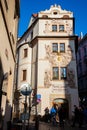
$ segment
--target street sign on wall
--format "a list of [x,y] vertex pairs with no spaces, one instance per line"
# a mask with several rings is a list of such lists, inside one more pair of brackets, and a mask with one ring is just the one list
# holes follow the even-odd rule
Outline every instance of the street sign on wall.
[[37,94],[37,101],[38,103],[41,102],[41,94]]

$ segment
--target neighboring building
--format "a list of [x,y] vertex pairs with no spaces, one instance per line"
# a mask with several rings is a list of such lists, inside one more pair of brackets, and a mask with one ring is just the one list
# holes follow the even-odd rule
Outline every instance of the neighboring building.
[[14,77],[14,73],[16,57],[15,58],[16,51],[17,35],[18,28],[19,12],[19,0],[0,0],[0,108],[3,108],[3,115],[5,115],[4,120],[6,124],[4,125],[3,126],[3,127],[6,126],[8,120],[9,121],[11,118],[12,110],[13,94],[13,89]]
[[[78,44],[78,38],[74,33],[74,26],[75,28],[73,13],[69,11],[64,10],[58,5],[59,6],[55,5],[48,10],[42,11],[37,14],[33,14],[30,20],[30,22],[29,26],[27,30],[24,34],[18,41],[18,77],[17,86],[19,90],[22,84],[27,82],[27,83],[31,84],[34,93],[36,93],[39,103],[36,108],[37,112],[38,113],[42,115],[44,114],[44,109],[47,107],[51,108],[53,104],[53,103],[57,103],[58,105],[63,104],[65,108],[66,114],[67,112],[66,116],[71,118],[74,104],[79,105],[78,90],[77,79],[76,58],[75,54],[76,52],[76,48]],[[20,112],[21,114],[23,107],[22,102],[20,99]]]
[[86,102],[87,104],[87,33],[85,36],[80,39],[79,40],[78,46],[77,57],[77,61],[78,75],[78,82],[79,96],[81,102]]

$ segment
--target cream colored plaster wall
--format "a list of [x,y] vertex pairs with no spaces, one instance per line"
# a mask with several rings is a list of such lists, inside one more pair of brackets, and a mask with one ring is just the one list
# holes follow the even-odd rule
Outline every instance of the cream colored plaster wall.
[[[32,65],[28,64],[28,61],[27,63],[22,65],[23,66],[19,66],[18,77],[18,89],[20,89],[20,88],[23,83],[27,83],[31,84],[31,66]],[[24,82],[22,79],[22,71],[26,69],[27,71],[27,78]]]
[[[20,66],[24,64],[26,64],[28,63],[26,62],[31,63],[31,56],[32,52],[31,54],[31,49],[28,44],[25,43],[24,45],[19,48],[19,60],[20,58],[19,63]],[[25,59],[24,57],[24,49],[28,49],[28,55]]]
[[[19,62],[18,67],[19,65],[18,76],[18,88],[20,88],[20,86],[25,82],[29,82],[27,83],[31,84],[31,56],[32,58],[31,53],[31,48],[29,48],[28,44],[26,44],[22,46],[19,48]],[[27,80],[26,81],[22,81],[22,71],[26,69],[27,71]],[[26,48],[28,48],[28,55],[25,59],[23,56],[23,50]]]
[[[14,67],[14,62],[11,50],[8,38],[7,33],[5,28],[4,23],[1,12],[0,13],[0,31],[4,33],[1,33],[0,36],[0,55],[2,60],[2,64],[3,66],[4,72],[9,72],[10,71],[10,67],[13,72]],[[8,58],[6,58],[6,48],[8,52]]]
[[39,32],[41,28],[43,28],[42,26],[39,30],[39,22],[37,22],[34,26],[33,30],[32,28],[33,32],[33,38],[34,38],[39,35]]
[[[38,94],[41,94],[41,99],[42,97],[41,104],[41,114],[44,114],[44,110],[47,105],[50,109],[51,108],[52,102],[50,99],[50,95],[56,95],[52,100],[56,97],[56,98],[60,98],[59,94],[60,96],[61,94],[61,98],[67,98],[66,96],[70,95],[71,100],[69,102],[69,114],[71,118],[72,114],[73,106],[76,102],[77,105],[79,105],[78,102],[78,92],[77,79],[76,62],[74,47],[74,40],[64,39],[63,41],[60,37],[60,39],[45,39],[47,40],[43,39],[38,41]],[[58,81],[52,80],[52,76],[51,79],[50,84],[48,88],[47,89],[44,85],[44,80],[46,70],[47,71],[51,71],[50,75],[51,73],[52,75],[52,67],[53,67],[51,63],[49,63],[49,61],[46,57],[46,46],[49,45],[51,50],[48,51],[52,53],[52,43],[59,43],[63,42],[65,43],[65,51],[67,54],[68,46],[70,46],[73,53],[72,52],[73,59],[72,59],[68,62],[67,60],[67,64],[66,67],[70,68],[68,69],[72,69],[74,70],[75,78],[74,76],[75,80],[74,79],[75,83],[75,86],[72,86],[76,88],[70,88],[70,87],[66,81],[62,80],[56,80]],[[60,66],[62,66],[61,64]]]
[[[15,54],[16,46],[17,38],[17,34],[18,30],[17,32],[18,28],[18,18],[16,18],[18,17],[14,18],[15,10],[15,0],[10,0],[12,1],[8,0],[7,3],[8,9],[6,9],[4,0],[1,0],[2,6],[4,10],[4,14],[7,26],[7,27],[9,31],[10,39],[12,41],[11,45],[12,44],[14,54]],[[10,32],[13,36],[14,38],[14,42],[13,44],[12,38],[10,34]]]
[[36,86],[36,76],[38,75],[35,75],[36,69],[36,64],[34,62],[32,65],[32,73],[31,71],[32,75],[32,78],[31,76],[32,81],[31,82],[32,88],[35,88]]

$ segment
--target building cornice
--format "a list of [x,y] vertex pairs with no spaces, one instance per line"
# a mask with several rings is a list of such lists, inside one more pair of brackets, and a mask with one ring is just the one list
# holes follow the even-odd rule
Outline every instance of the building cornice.
[[24,45],[27,44],[29,45],[29,42],[23,42],[22,44],[18,44],[17,46],[17,50]]
[[34,45],[36,40],[37,41],[39,39],[45,39],[43,40],[50,39],[48,40],[52,39],[50,40],[55,39],[63,39],[61,38],[66,39],[75,40],[77,44],[78,36],[74,35],[72,36],[37,36],[29,42],[29,44],[32,48],[32,45]]

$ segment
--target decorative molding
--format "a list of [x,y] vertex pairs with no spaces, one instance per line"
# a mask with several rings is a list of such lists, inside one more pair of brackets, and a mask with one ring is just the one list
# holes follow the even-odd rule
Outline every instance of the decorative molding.
[[[52,49],[50,45],[45,45],[46,53],[46,58],[49,62],[51,66],[63,66],[61,67],[65,66],[64,67],[69,65],[73,58],[73,53],[72,55],[73,52],[70,46],[70,44],[67,48],[66,53],[54,53],[53,54]],[[74,77],[75,79],[75,74],[73,69],[71,67],[70,70],[68,66],[67,69],[67,78],[68,84],[71,88],[75,87],[75,80]],[[46,71],[45,74],[44,81],[44,85],[49,87],[50,85],[51,78],[52,76],[51,71],[49,72],[50,71]]]
[[44,86],[47,88],[51,86],[51,82],[52,78],[51,80],[52,75],[51,77],[51,71],[47,70],[49,71],[45,71],[44,82]]
[[61,64],[61,66],[66,66],[71,62],[73,58],[73,53],[72,55],[73,52],[70,46],[68,46],[66,52],[64,53],[54,53],[53,54],[52,49],[50,45],[45,45],[46,53],[46,59],[48,59],[50,64],[52,65],[50,66],[57,66],[55,65],[59,66],[57,65]]
[[66,31],[69,35],[72,34],[73,29],[71,23],[68,21],[67,20],[65,25],[66,27]]
[[[57,26],[62,25],[66,26],[65,27],[65,31],[64,32],[68,33],[70,36],[72,33],[73,29],[71,24],[70,21],[66,20],[61,20],[63,19],[57,20],[59,19],[53,19],[50,24],[47,20],[45,26],[45,30],[42,32],[47,33],[52,32],[51,27],[52,29],[52,24],[56,24]],[[56,31],[59,32],[59,30]],[[54,32],[53,31],[53,33],[54,33]]]
[[49,25],[48,21],[46,21],[44,33],[49,32],[50,32],[50,23]]

